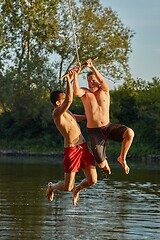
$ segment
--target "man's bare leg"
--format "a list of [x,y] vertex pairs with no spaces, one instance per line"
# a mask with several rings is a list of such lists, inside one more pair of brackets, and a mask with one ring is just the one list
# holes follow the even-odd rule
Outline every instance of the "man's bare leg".
[[59,182],[54,184],[51,182],[49,182],[48,185],[46,195],[50,203],[51,201],[52,203],[54,196],[54,191],[57,190],[61,191],[65,191],[65,187],[64,182]]
[[105,162],[105,167],[103,168],[104,172],[110,175],[111,173],[110,165],[109,167],[107,156]]
[[73,190],[72,188],[73,196],[72,202],[73,206],[76,206],[79,196],[81,190],[79,190],[75,188]]
[[84,179],[81,183],[74,188],[72,189],[73,195],[72,203],[74,207],[75,206],[76,206],[79,196],[80,192],[81,191],[86,188],[90,187],[92,185],[89,185],[87,179]]
[[125,132],[123,136],[124,139],[123,139],[121,151],[120,155],[117,159],[118,162],[120,163],[126,174],[129,174],[130,169],[128,165],[127,166],[126,157],[132,143],[134,137],[134,133],[132,129],[128,128]]
[[123,158],[118,157],[117,161],[118,161],[124,170],[126,174],[129,174],[130,170],[129,166],[127,164],[126,160],[122,159]]
[[53,200],[54,194],[52,187],[51,188],[52,182],[49,182],[48,184],[47,193],[46,194],[49,201],[50,202],[54,201]]
[[75,181],[75,176],[76,172],[71,172],[73,173],[64,173],[64,181],[60,181],[56,183],[49,182],[48,185],[47,191],[46,194],[49,201],[52,202],[53,200],[54,195],[54,191],[58,190],[59,191],[71,191],[73,189]]
[[88,188],[92,186],[97,183],[97,174],[96,167],[94,165],[90,165],[88,166],[84,168],[83,167],[83,171],[86,177],[81,183],[74,188],[72,189],[73,195],[72,204],[75,206],[77,203],[79,197],[80,191],[81,191],[86,188]]
[[107,157],[106,158],[102,163],[98,164],[99,168],[103,169],[103,170],[105,173],[110,175],[111,174],[111,170],[107,160],[108,160]]

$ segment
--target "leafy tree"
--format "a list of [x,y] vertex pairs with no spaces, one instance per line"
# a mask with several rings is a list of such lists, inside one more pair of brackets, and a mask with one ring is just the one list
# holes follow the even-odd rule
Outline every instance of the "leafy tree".
[[37,119],[41,121],[42,125],[46,125],[48,121],[48,115],[43,113],[41,109],[45,109],[44,112],[48,110],[47,103],[48,105],[49,88],[55,85],[51,80],[54,76],[54,72],[52,66],[48,65],[49,59],[47,52],[46,44],[49,42],[53,43],[56,35],[58,25],[55,17],[59,1],[46,1],[42,0],[36,1],[15,0],[13,1],[1,1],[0,8],[1,15],[0,22],[2,31],[2,35],[0,45],[1,50],[0,55],[1,63],[6,66],[1,71],[1,76],[0,81],[1,85],[0,94],[0,106],[3,112],[10,111],[19,125],[24,125],[27,123],[27,119]]
[[129,78],[130,77],[126,78],[123,84],[113,91],[111,91],[111,120],[112,118],[113,122],[117,122],[128,125],[129,126],[133,126],[136,122],[138,119],[138,109],[136,100],[137,92],[137,91],[135,87],[135,83],[136,81],[132,78],[131,77]]
[[122,88],[118,90],[114,90],[111,94],[111,120],[114,122],[116,122],[130,126],[130,127],[134,125],[138,119],[138,109],[135,97],[128,93],[130,92],[126,91],[127,90]]
[[107,77],[115,81],[116,80],[124,79],[129,75],[128,62],[129,53],[131,52],[131,40],[134,34],[129,28],[125,28],[124,25],[118,17],[117,13],[110,8],[105,8],[100,4],[98,0],[90,1],[80,0],[82,5],[79,10],[79,13],[77,19],[77,32],[79,43],[79,47],[80,57],[84,60],[88,58],[88,56],[94,57],[96,56],[100,59],[97,61],[97,65],[105,75],[107,73]]
[[160,134],[159,120],[160,110],[160,81],[158,77],[154,77],[151,82],[147,82],[141,79],[133,80],[135,79],[127,79],[124,84],[117,89],[111,93],[111,112],[112,120],[126,124],[134,129],[135,133],[135,138],[134,142],[138,149],[142,145],[147,147],[151,152],[157,152],[160,146],[159,144]]
[[139,93],[137,97],[137,103],[139,111],[139,122],[137,123],[137,127],[140,131],[139,132],[141,136],[141,140],[144,142],[150,143],[153,148],[158,150],[160,147],[160,123],[159,119],[160,113],[160,79],[158,78],[154,78],[152,79],[153,81],[152,82],[144,83],[145,84],[145,88],[143,90],[139,91]]
[[31,0],[15,0],[11,1],[3,1],[0,6],[1,12],[1,17],[2,35],[4,40],[1,45],[2,53],[5,58],[13,61],[16,67],[17,66],[19,70],[23,70],[23,60],[30,60],[33,54],[39,54],[39,56],[43,55],[45,51],[46,47],[45,46],[47,42],[54,40],[58,25],[55,15],[57,7],[58,1],[53,1],[49,0],[47,1],[41,0],[37,1]]
[[103,8],[99,0],[89,1],[78,1],[81,3],[76,5],[76,1],[72,1],[73,19],[71,19],[67,1],[52,1],[50,0],[46,1],[42,0],[36,1],[15,0],[13,1],[4,1],[1,5],[1,11],[3,23],[3,36],[5,40],[5,45],[2,43],[3,53],[8,59],[12,59],[20,71],[23,70],[24,62],[25,58],[30,59],[34,53],[40,56],[49,53],[54,54],[52,59],[55,64],[58,60],[59,66],[59,73],[58,78],[72,65],[74,65],[77,60],[76,50],[75,47],[71,22],[73,20],[77,38],[77,42],[80,59],[83,63],[88,57],[99,57],[97,64],[100,68],[112,78],[116,79],[120,79],[124,77],[128,74],[128,57],[131,50],[131,39],[133,36],[133,32],[129,28],[125,28],[115,11],[114,13],[111,8]]
[[[49,95],[52,88],[64,87],[65,82],[58,80],[67,70],[77,64],[77,49],[79,54],[81,63],[90,57],[97,57],[100,59],[96,63],[99,69],[110,78],[116,80],[124,78],[129,75],[128,60],[129,54],[131,51],[131,40],[134,34],[129,28],[125,28],[122,22],[118,17],[117,13],[110,8],[103,8],[99,0],[89,1],[71,1],[73,14],[71,19],[68,2],[63,0],[37,0],[15,0],[11,1],[1,0],[0,3],[0,50],[0,64],[1,68],[0,77],[0,107],[3,113],[9,114],[6,119],[11,118],[11,122],[19,129],[27,129],[27,125],[34,126],[37,124],[37,129],[43,130],[50,122],[51,107],[49,104]],[[73,19],[76,35],[74,36],[72,26]],[[84,111],[79,104],[79,111]],[[77,43],[77,48],[74,41],[76,36]]]

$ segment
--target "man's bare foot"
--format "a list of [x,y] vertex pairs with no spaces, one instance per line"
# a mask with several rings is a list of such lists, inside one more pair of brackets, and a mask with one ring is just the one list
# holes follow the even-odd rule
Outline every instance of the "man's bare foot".
[[72,202],[73,206],[76,206],[79,196],[80,191],[78,191],[74,188],[73,190],[72,188],[73,196]]
[[47,193],[46,194],[49,201],[50,202],[54,201],[53,200],[54,194],[52,187],[52,182],[49,182],[48,184]]
[[126,161],[119,157],[117,160],[120,165],[121,165],[124,170],[126,174],[129,174],[130,170],[129,166],[127,165]]
[[111,170],[108,163],[107,158],[106,160],[106,164],[104,168],[103,169],[103,170],[105,173],[110,175],[111,174]]

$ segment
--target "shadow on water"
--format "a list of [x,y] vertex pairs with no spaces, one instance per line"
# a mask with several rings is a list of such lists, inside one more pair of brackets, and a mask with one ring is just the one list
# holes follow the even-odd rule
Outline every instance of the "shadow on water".
[[[63,166],[60,159],[44,158],[22,158],[0,157],[0,239],[5,240],[13,239],[14,240],[27,240],[31,239],[36,240],[40,239],[45,240],[51,239],[60,240],[67,240],[74,239],[79,240],[102,239],[129,240],[158,239],[160,235],[160,164],[143,163],[135,162],[137,163],[129,162],[131,169],[130,175],[125,175],[120,166],[116,163],[111,163],[112,173],[108,179],[98,168],[98,183],[94,186],[82,192],[81,193],[77,207],[72,207],[72,193],[56,193],[53,203],[48,202],[45,195],[47,183],[50,181],[56,182],[63,179]],[[77,174],[76,182],[80,182],[83,177],[83,172]]]

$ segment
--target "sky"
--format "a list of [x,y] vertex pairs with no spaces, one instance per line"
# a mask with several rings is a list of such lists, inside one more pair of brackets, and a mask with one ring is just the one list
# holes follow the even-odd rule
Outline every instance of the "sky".
[[132,75],[134,79],[141,78],[147,81],[151,81],[154,76],[160,77],[160,0],[100,0],[101,4],[106,7],[111,7],[113,11],[117,12],[118,16],[122,21],[125,27],[128,27],[135,32],[135,34],[131,41],[132,48],[132,52],[129,58],[129,64]]

